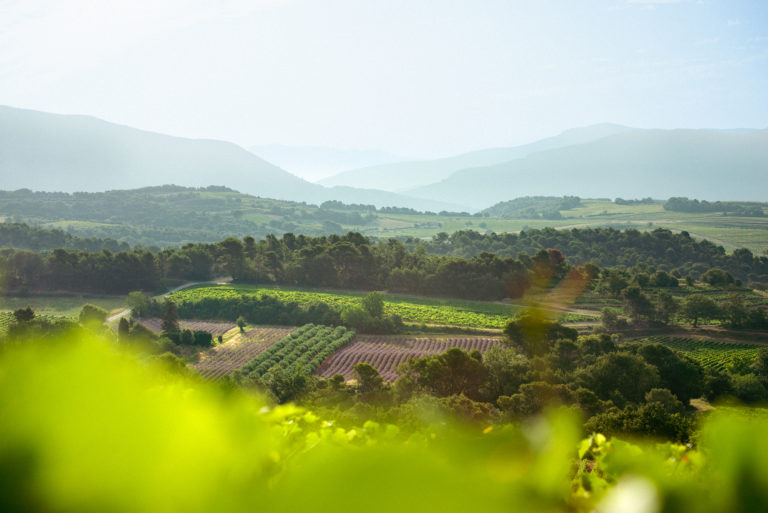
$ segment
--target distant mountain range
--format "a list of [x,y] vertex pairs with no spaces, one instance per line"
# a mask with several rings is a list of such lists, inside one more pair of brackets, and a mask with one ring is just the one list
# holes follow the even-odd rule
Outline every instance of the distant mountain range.
[[404,157],[377,150],[352,150],[320,147],[292,146],[272,144],[248,147],[248,150],[260,157],[309,181],[314,182],[336,174],[342,170],[400,162],[408,159]]
[[413,198],[385,191],[352,189],[348,187],[328,188],[306,181],[268,162],[237,145],[223,141],[181,138],[136,129],[85,116],[61,115],[0,106],[0,174],[3,178],[1,188],[7,190],[23,188],[42,191],[95,192],[116,189],[129,189],[167,184],[200,187],[211,185],[223,185],[261,197],[318,203],[331,199],[351,203],[365,203],[379,206],[396,206],[432,210],[455,210],[461,207],[445,202]]
[[397,192],[431,184],[445,179],[454,173],[463,169],[493,165],[524,157],[532,153],[549,149],[589,142],[632,129],[614,124],[599,124],[587,127],[568,130],[559,135],[520,146],[484,149],[440,159],[402,162],[348,170],[317,182],[327,186],[344,185],[355,187],[372,188]]
[[459,201],[476,209],[515,197],[542,195],[574,195],[585,197],[627,198],[684,196],[712,200],[749,200],[764,201],[768,195],[768,130],[734,131],[702,130],[643,130],[633,129],[584,143],[532,153],[524,157],[491,166],[463,169],[437,183],[411,189],[407,194],[428,198],[439,198],[444,201]]
[[521,146],[481,150],[436,160],[402,162],[349,170],[320,181],[324,185],[344,185],[390,190],[416,197],[463,204],[473,211],[513,198],[527,196],[577,195],[587,197],[627,198],[685,196],[703,199],[764,200],[768,194],[768,130],[741,129],[725,130],[645,130],[610,124],[599,124],[566,131],[559,135]]
[[[480,210],[499,202],[525,196],[622,197],[626,198],[683,196],[712,200],[765,200],[768,195],[768,130],[645,130],[610,124],[602,124],[569,130],[557,136],[515,147],[486,149],[437,160],[396,162],[350,170],[312,184],[236,145],[224,141],[187,139],[135,129],[84,116],[66,116],[0,106],[0,188],[7,190],[22,188],[45,191],[101,191],[171,184],[198,187],[220,184],[255,196],[319,204],[327,200],[438,211]],[[295,166],[331,166],[334,162],[373,161],[397,157],[381,152],[350,152],[313,148],[260,147],[286,164],[292,159]]]

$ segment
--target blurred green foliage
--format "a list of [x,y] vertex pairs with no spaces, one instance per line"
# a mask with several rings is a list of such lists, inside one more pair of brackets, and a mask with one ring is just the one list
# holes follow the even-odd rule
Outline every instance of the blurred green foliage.
[[368,422],[347,430],[294,405],[271,407],[257,396],[202,382],[178,372],[168,372],[166,362],[138,357],[102,339],[79,337],[6,345],[0,353],[0,493],[3,511],[105,512],[233,511],[252,510],[282,512],[363,510],[369,512],[413,511],[628,512],[751,512],[768,510],[768,442],[763,435],[768,427],[766,416],[735,415],[727,408],[710,416],[699,433],[699,449],[673,444],[632,443],[596,435],[582,441],[579,421],[563,409],[515,425],[462,427],[435,421],[416,428]]

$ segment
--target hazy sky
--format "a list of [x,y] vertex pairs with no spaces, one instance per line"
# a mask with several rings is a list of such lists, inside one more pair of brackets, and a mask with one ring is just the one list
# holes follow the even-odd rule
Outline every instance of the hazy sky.
[[484,147],[520,144],[576,126],[607,121],[640,127],[768,127],[768,1],[760,0],[524,0],[311,0],[100,0],[0,0],[0,104],[64,113],[90,114],[115,122],[176,135],[225,139],[244,145],[275,143],[353,148],[376,148],[413,156],[435,156]]

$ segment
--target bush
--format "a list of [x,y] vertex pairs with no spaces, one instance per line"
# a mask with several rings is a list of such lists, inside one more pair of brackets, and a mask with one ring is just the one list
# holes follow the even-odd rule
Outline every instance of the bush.
[[365,394],[379,391],[383,385],[383,380],[378,371],[378,370],[369,364],[361,362],[356,364],[354,367],[354,372],[358,381],[358,388],[359,392]]
[[171,352],[164,352],[163,354],[151,356],[147,359],[148,363],[156,366],[163,371],[174,374],[185,375],[189,373],[185,361]]
[[162,331],[161,336],[170,340],[175,344],[190,346],[192,345],[205,347],[209,347],[213,345],[213,338],[212,334],[206,331],[198,330],[193,331],[188,329],[177,331]]
[[395,315],[385,318],[372,317],[367,310],[358,306],[352,306],[346,308],[342,311],[341,318],[342,323],[362,333],[382,334],[395,333],[401,330],[403,324],[401,318]]
[[747,404],[768,400],[768,391],[754,374],[749,374],[741,376],[733,376],[732,381],[733,381],[734,393],[737,398]]
[[631,406],[621,410],[614,408],[604,413],[599,414],[589,419],[585,426],[586,432],[597,432],[609,435],[618,435],[623,434],[648,436],[683,442],[687,442],[692,435],[694,426],[691,419],[678,413],[670,413],[661,402],[651,402],[636,408]]
[[734,277],[728,272],[718,268],[711,268],[702,275],[702,281],[713,286],[725,287],[734,284]]
[[108,314],[107,311],[102,308],[92,304],[87,304],[82,307],[79,316],[79,322],[84,325],[100,325],[105,322]]
[[679,283],[677,278],[663,271],[657,271],[651,278],[650,283],[652,286],[659,287],[678,287]]
[[195,346],[209,347],[213,345],[213,338],[212,334],[206,331],[197,330],[193,332],[194,344]]
[[362,306],[372,317],[377,318],[382,318],[384,310],[384,306],[383,295],[378,292],[371,292],[365,296],[362,300]]

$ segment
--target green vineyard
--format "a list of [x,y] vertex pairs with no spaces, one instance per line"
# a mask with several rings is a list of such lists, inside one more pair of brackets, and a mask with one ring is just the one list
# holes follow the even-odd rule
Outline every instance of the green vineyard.
[[325,359],[338,350],[349,344],[355,335],[355,331],[340,327],[318,326],[309,324],[300,328],[273,345],[245,365],[242,369],[243,374],[260,377],[269,372],[269,370],[278,365],[289,374],[301,368],[307,374],[313,373]]
[[756,357],[759,346],[750,344],[734,343],[692,338],[668,337],[651,337],[645,340],[647,342],[660,343],[668,347],[679,351],[689,356],[700,363],[703,367],[723,371],[737,359],[747,358],[752,359]]
[[[497,329],[503,329],[516,312],[516,307],[499,303],[435,299],[384,295],[385,315],[398,315],[406,322]],[[291,290],[267,288],[252,286],[228,286],[201,287],[184,290],[172,294],[172,298],[179,302],[199,300],[203,298],[231,298],[245,295],[249,296],[260,295],[271,296],[285,303],[293,302],[304,305],[319,301],[338,311],[348,307],[358,305],[364,294],[334,293],[305,290]],[[593,317],[568,313],[562,315],[561,320],[568,322],[589,320]]]
[[[404,321],[502,329],[514,313],[513,307],[505,305],[491,303],[487,304],[461,301],[444,301],[416,298],[402,298],[385,295],[385,315],[398,314]],[[321,302],[340,312],[347,307],[358,305],[363,295],[296,290],[273,289],[250,286],[216,286],[190,289],[174,293],[171,298],[178,301],[192,301],[204,297],[221,297],[226,298],[244,295],[266,295],[274,297],[284,302],[293,302],[304,305],[314,302]]]
[[12,312],[0,312],[0,336],[6,334],[10,326],[15,320]]

